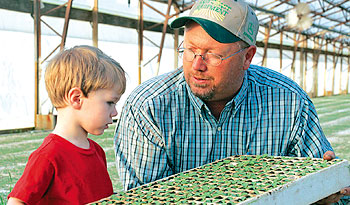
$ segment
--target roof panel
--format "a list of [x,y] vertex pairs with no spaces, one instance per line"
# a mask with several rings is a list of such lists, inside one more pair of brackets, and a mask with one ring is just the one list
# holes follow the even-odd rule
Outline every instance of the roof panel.
[[[286,0],[245,0],[256,11],[260,24],[263,26],[267,26],[271,20],[271,18],[275,19],[272,25],[273,29],[295,32],[300,32],[306,35],[324,37],[328,39],[345,42],[345,43],[350,44],[350,1],[346,0],[299,0],[301,1],[293,0],[290,1]],[[306,2],[310,9],[310,13],[305,15],[312,17],[312,27],[301,30],[300,29],[294,28],[288,25],[286,19],[287,15],[295,9],[298,4]],[[298,14],[299,20],[300,20],[303,14]],[[277,21],[277,17],[280,17]]]

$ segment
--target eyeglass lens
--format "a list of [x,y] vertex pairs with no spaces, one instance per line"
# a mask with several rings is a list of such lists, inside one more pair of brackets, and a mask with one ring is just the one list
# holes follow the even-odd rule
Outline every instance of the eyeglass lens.
[[206,53],[202,55],[200,54],[196,54],[192,51],[188,49],[183,49],[183,51],[181,52],[184,59],[185,60],[189,62],[192,62],[196,56],[200,56],[204,62],[208,65],[216,66],[220,64],[222,60],[221,61],[221,57],[215,54],[210,53]]

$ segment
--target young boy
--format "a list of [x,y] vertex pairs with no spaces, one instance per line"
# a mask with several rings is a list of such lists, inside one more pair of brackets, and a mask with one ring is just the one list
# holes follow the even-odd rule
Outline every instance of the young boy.
[[8,197],[8,204],[84,204],[110,196],[113,192],[112,184],[108,174],[105,153],[99,145],[88,137],[88,133],[100,136],[112,121],[112,117],[117,116],[116,105],[125,90],[126,82],[125,73],[121,65],[97,48],[86,46],[77,46],[61,52],[48,64],[45,75],[45,81],[48,94],[52,103],[57,108],[57,123],[53,132],[46,137],[40,147],[31,154],[23,174]]

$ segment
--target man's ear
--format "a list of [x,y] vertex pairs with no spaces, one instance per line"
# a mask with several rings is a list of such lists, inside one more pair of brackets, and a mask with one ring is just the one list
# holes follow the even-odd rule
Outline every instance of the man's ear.
[[82,105],[83,101],[84,95],[81,89],[76,87],[72,88],[71,88],[68,93],[68,102],[72,107],[76,109],[80,109]]
[[247,70],[249,67],[255,54],[257,49],[256,46],[252,45],[246,49],[244,61],[244,70]]

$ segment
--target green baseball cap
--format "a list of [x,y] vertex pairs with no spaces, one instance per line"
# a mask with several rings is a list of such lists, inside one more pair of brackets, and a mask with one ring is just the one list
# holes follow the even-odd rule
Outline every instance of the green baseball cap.
[[249,5],[242,0],[198,0],[193,6],[188,16],[179,17],[170,24],[170,27],[174,29],[184,26],[188,21],[192,20],[199,24],[209,35],[217,41],[223,43],[233,43],[241,40],[251,45],[255,45],[259,26],[259,23],[255,13]]

